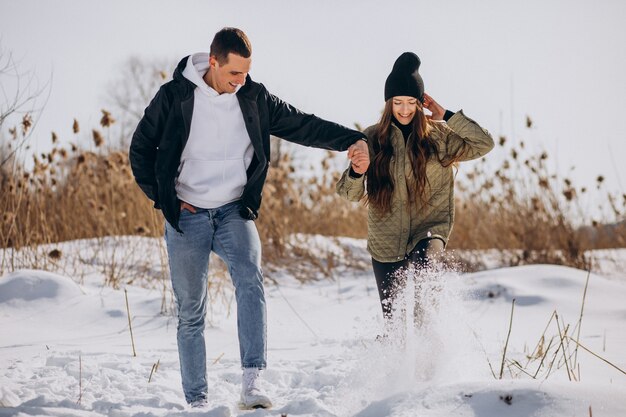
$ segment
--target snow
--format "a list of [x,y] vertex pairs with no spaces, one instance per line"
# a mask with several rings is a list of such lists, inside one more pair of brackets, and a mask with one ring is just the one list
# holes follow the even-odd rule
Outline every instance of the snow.
[[[322,260],[345,257],[346,246],[353,253],[349,263],[335,262],[335,269],[306,282],[295,278],[288,267],[272,269],[266,288],[268,311],[268,368],[263,374],[263,384],[275,405],[273,410],[240,411],[237,405],[241,380],[232,285],[220,280],[221,271],[212,267],[212,301],[206,332],[210,408],[200,411],[187,408],[181,391],[176,342],[176,321],[171,312],[171,295],[166,280],[150,284],[136,272],[121,275],[116,288],[104,284],[108,278],[92,266],[114,256],[123,257],[126,266],[145,265],[141,270],[160,278],[156,245],[143,238],[111,238],[110,244],[87,240],[58,244],[63,255],[54,273],[24,268],[0,277],[0,416],[244,416],[394,417],[407,416],[590,416],[590,407],[596,416],[626,417],[626,375],[619,370],[626,370],[626,278],[616,269],[604,268],[611,277],[550,264],[494,269],[468,274],[437,270],[419,278],[409,274],[408,289],[400,299],[412,303],[415,296],[427,307],[423,326],[405,333],[409,315],[398,311],[396,327],[384,329],[374,278],[367,264],[363,240],[310,237]],[[611,364],[579,348],[574,370],[569,370],[553,346],[540,369],[540,359],[530,359],[543,333],[546,346],[551,339],[556,347],[565,329],[573,339]],[[498,379],[511,316],[514,309],[502,380]],[[129,304],[136,357],[133,353],[125,299]],[[539,369],[537,380],[512,365],[515,360],[530,374]],[[565,340],[569,354],[574,352],[575,342]],[[376,337],[386,331],[392,336],[377,341]],[[588,278],[581,323],[581,304]]]

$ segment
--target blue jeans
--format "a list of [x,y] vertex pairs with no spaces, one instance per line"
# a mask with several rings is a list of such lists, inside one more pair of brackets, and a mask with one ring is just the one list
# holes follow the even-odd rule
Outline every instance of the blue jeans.
[[177,338],[183,389],[187,403],[206,397],[207,393],[206,368],[206,352],[204,335],[207,295],[207,279],[209,256],[212,250],[225,261],[235,288],[237,307],[237,318],[241,363],[244,368],[266,368],[266,308],[261,267],[261,245],[257,229],[253,221],[242,218],[239,213],[240,202],[236,201],[214,209],[197,209],[195,214],[183,209],[181,213],[179,225],[183,233],[178,233],[167,221],[165,232],[172,284],[176,300],[178,316]]

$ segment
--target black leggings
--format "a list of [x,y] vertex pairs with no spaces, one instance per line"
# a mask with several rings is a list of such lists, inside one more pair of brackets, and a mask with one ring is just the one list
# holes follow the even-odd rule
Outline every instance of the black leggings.
[[398,279],[395,275],[397,271],[410,265],[414,265],[418,267],[425,267],[433,257],[444,250],[444,241],[438,238],[429,238],[419,241],[415,248],[401,261],[385,263],[377,261],[372,258],[372,265],[378,289],[384,319],[392,319],[393,304],[399,284]]

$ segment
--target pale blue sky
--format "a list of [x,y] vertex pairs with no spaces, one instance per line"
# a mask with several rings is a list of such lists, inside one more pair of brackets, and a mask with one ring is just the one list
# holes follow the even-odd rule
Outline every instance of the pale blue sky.
[[[136,1],[0,0],[0,33],[3,48],[13,51],[26,69],[34,68],[42,81],[53,73],[52,93],[33,140],[48,144],[51,129],[62,138],[71,136],[71,122],[76,116],[85,128],[98,126],[105,88],[128,55],[171,58],[173,67],[181,56],[207,50],[214,33],[224,26],[238,26],[248,33],[253,45],[252,78],[265,84],[270,91],[303,110],[351,126],[355,121],[365,126],[376,122],[383,104],[383,84],[396,57],[403,51],[415,51],[421,58],[426,91],[451,111],[461,108],[497,136],[502,134],[549,152],[561,174],[570,176],[579,184],[593,185],[598,173],[607,177],[607,185],[619,192],[626,192],[626,168],[619,157],[626,154],[626,125],[621,121],[626,113],[626,2],[619,0],[581,0],[527,1],[485,0],[478,2],[459,0],[432,2],[423,1],[319,0],[307,2],[290,0],[242,1],[186,1],[146,0]],[[534,120],[533,130],[524,128],[526,114]],[[499,162],[498,149],[488,157],[494,166]]]

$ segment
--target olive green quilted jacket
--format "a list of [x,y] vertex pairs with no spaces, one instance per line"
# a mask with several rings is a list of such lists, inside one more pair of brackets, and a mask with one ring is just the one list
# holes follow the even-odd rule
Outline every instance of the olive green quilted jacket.
[[[454,166],[443,167],[436,157],[431,157],[426,166],[426,173],[428,180],[425,205],[411,201],[407,186],[414,184],[410,160],[405,147],[405,141],[399,128],[392,124],[392,142],[394,150],[391,165],[395,185],[391,210],[387,213],[382,214],[370,206],[368,210],[368,250],[374,259],[380,262],[393,262],[401,260],[415,247],[420,240],[430,237],[441,238],[446,244],[454,221]],[[462,161],[479,158],[489,152],[494,146],[493,138],[485,129],[459,111],[446,122],[437,122],[438,129],[433,129],[432,137],[438,142],[440,156],[453,154],[462,149]],[[349,176],[349,167],[343,174],[336,187],[337,193],[350,201],[359,201],[364,197],[366,175],[356,178]],[[363,132],[371,139],[375,126],[371,126]],[[369,141],[370,158],[373,160],[372,140]]]

